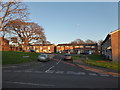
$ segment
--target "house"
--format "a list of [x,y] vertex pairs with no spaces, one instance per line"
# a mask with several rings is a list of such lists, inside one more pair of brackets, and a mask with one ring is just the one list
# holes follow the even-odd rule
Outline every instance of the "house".
[[120,44],[120,29],[116,30],[108,34],[103,42],[102,41],[101,48],[101,52],[103,53],[101,53],[104,57],[105,55],[105,59],[106,58],[113,61],[114,62],[118,62],[119,61],[120,63],[120,46],[119,48]]
[[66,52],[74,53],[79,54],[84,54],[82,53],[87,54],[98,54],[98,47],[97,43],[86,43],[82,44],[58,44],[56,47],[56,51],[61,53]]
[[29,45],[27,46],[27,50],[35,50],[36,52],[43,53],[54,53],[54,46],[56,45],[52,44],[35,44],[33,45]]
[[2,37],[0,37],[0,51],[10,51],[9,42],[10,41]]

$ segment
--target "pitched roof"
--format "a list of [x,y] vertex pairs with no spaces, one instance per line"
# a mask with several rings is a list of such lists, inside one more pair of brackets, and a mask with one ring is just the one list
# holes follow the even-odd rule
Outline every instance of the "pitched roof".
[[30,46],[51,46],[55,44],[34,44],[32,45],[27,45]]
[[101,45],[102,45],[108,40],[112,33],[113,34],[119,31],[120,31],[120,29],[118,29],[108,34],[104,40]]
[[91,45],[89,46],[97,45],[97,43],[84,43],[82,44],[59,44],[56,46],[74,46],[87,45]]

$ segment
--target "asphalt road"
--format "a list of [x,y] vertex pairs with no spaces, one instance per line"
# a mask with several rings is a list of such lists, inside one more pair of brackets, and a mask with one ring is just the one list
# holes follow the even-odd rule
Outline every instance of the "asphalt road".
[[54,57],[54,61],[53,59],[47,62],[37,62],[37,61],[29,63],[16,65],[10,65],[3,67],[2,72],[2,87],[5,88],[118,88],[118,77],[115,77],[111,75],[104,74],[98,73],[83,69],[77,66],[76,66],[69,61],[63,61],[63,56],[61,55],[57,55]]

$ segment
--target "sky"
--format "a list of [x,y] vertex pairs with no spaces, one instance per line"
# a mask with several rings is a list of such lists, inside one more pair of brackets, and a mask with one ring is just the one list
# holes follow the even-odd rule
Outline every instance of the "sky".
[[55,44],[70,43],[70,42],[75,40],[76,39],[80,39],[85,40],[90,39],[95,41],[102,40],[100,39],[104,40],[107,34],[111,33],[110,32],[115,30],[118,29],[118,3],[116,2],[26,2],[25,4],[27,5],[30,13],[29,17],[30,19],[30,21],[37,23],[44,28],[46,37],[47,37],[47,40]]

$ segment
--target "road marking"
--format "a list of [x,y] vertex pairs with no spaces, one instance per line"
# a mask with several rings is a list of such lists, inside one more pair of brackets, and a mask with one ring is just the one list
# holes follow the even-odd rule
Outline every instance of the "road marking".
[[6,83],[19,84],[27,85],[31,85],[44,86],[54,86],[56,85],[44,84],[35,83],[31,83],[19,82],[14,82],[7,81],[4,83]]
[[85,75],[87,73],[83,72],[80,72],[68,71],[67,74],[71,74],[78,75]]
[[111,75],[106,74],[100,74],[100,76],[106,76],[107,77]]
[[72,71],[67,71],[67,74],[74,74],[76,72]]
[[1,67],[4,68],[14,68],[18,66],[8,66],[6,67]]
[[54,73],[55,70],[50,70],[45,73]]
[[65,72],[63,71],[57,71],[56,74],[63,74]]
[[23,72],[31,72],[33,71],[26,70]]
[[3,72],[11,72],[11,70],[6,70],[4,71],[3,69]]
[[76,74],[81,75],[85,75],[87,73],[83,72],[79,72]]
[[54,64],[53,66],[49,68],[49,69],[44,72],[46,72],[50,71],[54,66],[55,68]]
[[74,74],[76,72],[72,71],[67,71],[67,74]]
[[16,72],[23,72],[21,71],[13,71]]
[[[44,72],[48,72],[54,67],[56,66],[54,65],[47,70]],[[56,65],[59,64],[62,59],[60,59],[56,64]]]
[[34,71],[34,73],[44,73],[41,71]]
[[59,64],[62,59],[61,59],[55,64]]
[[89,75],[93,76],[97,76],[97,74],[95,73],[89,73]]

